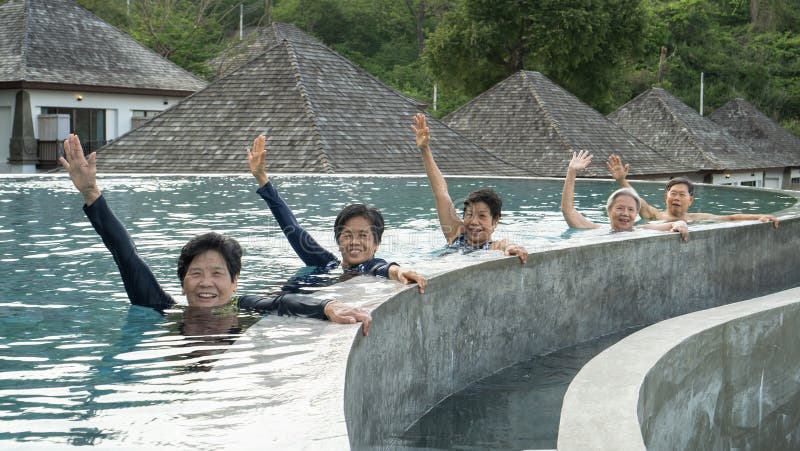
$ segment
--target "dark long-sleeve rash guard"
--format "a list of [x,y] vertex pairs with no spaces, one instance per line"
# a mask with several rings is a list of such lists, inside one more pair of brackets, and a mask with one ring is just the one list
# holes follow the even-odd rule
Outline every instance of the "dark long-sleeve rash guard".
[[[91,206],[84,206],[84,211],[96,231],[112,255],[120,272],[129,299],[132,304],[150,307],[161,311],[176,304],[173,298],[161,288],[148,266],[138,254],[133,241],[122,224],[109,207],[104,197],[100,196]],[[238,308],[295,316],[325,319],[324,308],[328,301],[290,293],[265,298],[251,295],[238,296]]]
[[[291,210],[275,189],[270,181],[256,191],[267,203],[272,213],[295,252],[307,266],[323,267],[329,270],[336,268],[340,263],[339,259],[333,254],[318,244],[310,234],[299,225]],[[344,268],[345,272],[352,273],[360,273],[389,278],[389,268],[397,263],[389,263],[382,259],[374,258],[358,265]]]

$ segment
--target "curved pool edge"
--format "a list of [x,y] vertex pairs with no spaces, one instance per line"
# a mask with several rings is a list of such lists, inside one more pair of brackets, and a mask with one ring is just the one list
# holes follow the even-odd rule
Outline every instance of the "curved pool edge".
[[514,257],[481,263],[432,277],[422,298],[407,290],[393,296],[373,311],[374,324],[369,338],[355,338],[349,355],[345,377],[344,406],[350,446],[355,449],[392,447],[403,431],[444,398],[475,381],[520,361],[631,327],[653,323],[684,314],[771,293],[800,285],[800,274],[791,268],[800,264],[800,255],[792,250],[800,246],[800,216],[783,216],[779,229],[756,222],[716,224],[693,227],[689,242],[682,243],[675,234],[617,236],[599,243],[567,242],[530,254],[528,264],[522,267]]
[[781,406],[780,402],[798,396],[798,384],[789,377],[800,372],[800,348],[797,341],[785,339],[800,323],[800,288],[794,288],[745,301],[692,313],[663,321],[634,333],[595,357],[576,375],[565,396],[559,429],[558,450],[587,450],[704,449],[739,448],[720,435],[720,429],[740,428],[738,440],[743,440],[741,430],[758,430],[758,444],[752,449],[792,449],[798,444],[775,443],[761,423]]

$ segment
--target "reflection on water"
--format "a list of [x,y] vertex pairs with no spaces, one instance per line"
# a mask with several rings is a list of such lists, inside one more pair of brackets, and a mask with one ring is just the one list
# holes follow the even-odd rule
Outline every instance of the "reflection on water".
[[[5,177],[0,184],[0,372],[0,447],[6,449],[28,441],[40,444],[95,444],[149,447],[164,444],[195,448],[219,442],[218,430],[248,423],[248,409],[258,409],[275,397],[269,379],[280,377],[292,361],[312,365],[319,322],[281,319],[275,321],[267,339],[270,349],[254,349],[244,333],[260,316],[244,313],[226,317],[210,316],[180,308],[163,316],[146,308],[130,306],[113,261],[81,210],[81,200],[68,177]],[[210,177],[101,177],[99,183],[113,209],[127,227],[159,282],[173,295],[181,292],[175,269],[179,250],[190,237],[212,230],[237,238],[245,251],[238,291],[247,294],[277,293],[289,282],[293,291],[310,292],[317,286],[338,282],[341,273],[308,275],[277,227],[250,176]],[[275,182],[301,222],[324,247],[336,250],[331,225],[344,204],[362,201],[380,207],[386,219],[386,230],[378,255],[404,265],[424,266],[444,244],[427,181],[423,178],[312,177],[274,177]],[[458,209],[467,193],[479,187],[492,187],[502,194],[505,207],[496,238],[509,238],[532,248],[571,236],[559,212],[561,181],[478,179],[449,179],[450,192]],[[699,208],[742,209],[749,211],[776,211],[795,203],[793,198],[755,193],[746,205],[738,193],[720,198],[698,189]],[[590,220],[606,222],[603,205],[613,185],[589,181],[580,187],[576,202]],[[639,190],[659,205],[660,190],[647,186]]]
[[427,449],[494,450],[555,449],[562,401],[569,384],[581,368],[596,355],[640,328],[632,328],[624,331],[541,356],[512,366],[472,384],[441,402],[413,425],[391,445],[392,449],[418,450]]

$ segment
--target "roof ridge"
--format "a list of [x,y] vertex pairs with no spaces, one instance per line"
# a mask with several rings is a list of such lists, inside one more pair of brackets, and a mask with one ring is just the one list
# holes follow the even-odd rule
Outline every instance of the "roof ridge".
[[433,119],[453,133],[464,139],[481,151],[488,155],[490,157],[509,166],[516,168],[524,172],[535,176],[544,177],[544,175],[533,171],[515,163],[507,160],[480,145],[480,144],[474,141],[470,136],[462,134],[452,128],[442,120],[439,120],[430,116],[429,119]]
[[544,116],[552,128],[554,129],[559,140],[567,152],[572,148],[572,144],[570,140],[566,139],[559,127],[559,123],[550,113],[548,109],[544,107],[545,103],[543,100],[533,88],[528,76],[528,72],[538,73],[544,77],[544,75],[535,71],[521,71],[524,81],[530,83],[526,87],[530,94],[540,107]]
[[[726,169],[722,163],[713,155],[705,151],[703,146],[696,140],[687,123],[677,115],[663,97],[656,91],[653,91],[657,94],[655,96],[657,100],[668,112],[674,123],[678,125],[683,125],[684,130],[687,130],[686,137],[702,157],[706,161],[711,163],[715,166],[714,170],[722,170]],[[667,92],[662,90],[664,93],[668,94]]]
[[521,70],[512,74],[501,81],[495,84],[472,98],[455,110],[442,117],[442,122],[448,122],[448,118],[450,118],[461,110],[466,108],[474,103],[477,103],[479,99],[480,99],[492,92],[498,89],[505,82],[515,76],[516,76],[522,72]]
[[306,113],[311,120],[314,137],[318,147],[317,152],[318,152],[317,159],[324,169],[330,173],[334,172],[331,162],[330,156],[328,155],[324,144],[325,140],[319,128],[318,116],[315,111],[309,94],[306,89],[303,79],[303,75],[298,61],[296,51],[291,41],[285,37],[281,37],[281,41],[287,49],[291,65],[295,73],[295,78],[301,98],[305,107]]
[[23,36],[21,44],[21,56],[20,75],[19,73],[20,80],[26,80],[28,64],[27,65],[28,51],[28,43],[30,38],[29,36],[30,32],[29,31],[30,23],[29,19],[30,13],[29,11],[30,7],[30,0],[22,0],[23,6],[22,10],[23,18]]
[[405,95],[388,85],[384,82],[371,74],[366,70],[353,62],[305,31],[290,23],[278,22],[282,26],[291,27],[296,29],[310,38],[308,43],[312,43],[327,52],[332,53],[340,60],[353,68],[362,75],[366,76],[389,90],[393,94],[406,100],[421,109],[424,104],[416,99]]

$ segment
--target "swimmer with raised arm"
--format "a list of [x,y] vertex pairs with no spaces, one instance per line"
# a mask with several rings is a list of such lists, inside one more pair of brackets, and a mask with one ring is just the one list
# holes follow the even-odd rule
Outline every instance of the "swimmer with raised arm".
[[[574,208],[574,194],[575,182],[578,172],[585,170],[592,160],[592,155],[582,149],[578,154],[573,153],[568,169],[562,194],[561,209],[563,216],[570,227],[582,229],[594,229],[604,227],[599,224],[590,221]],[[611,194],[606,206],[612,232],[620,232],[633,231],[635,222],[641,206],[641,201],[637,193],[632,188],[622,188]],[[688,227],[685,221],[678,220],[671,222],[641,225],[641,228],[647,229],[678,232],[685,242],[688,238]]]
[[463,216],[459,217],[449,194],[446,182],[433,157],[430,145],[430,133],[425,114],[418,113],[414,117],[414,124],[410,127],[415,133],[417,146],[420,151],[433,194],[441,229],[445,236],[448,248],[464,251],[483,250],[502,250],[505,255],[517,255],[523,265],[526,261],[528,254],[524,247],[509,243],[505,240],[493,241],[492,236],[501,216],[502,201],[494,190],[485,188],[474,191],[468,195],[464,202]]
[[[353,204],[345,207],[336,218],[334,225],[334,236],[342,257],[341,264],[345,273],[376,275],[398,281],[406,285],[413,283],[417,284],[419,293],[423,293],[427,279],[414,271],[375,257],[384,229],[384,220],[378,209],[362,204]],[[251,172],[259,184],[258,194],[265,200],[291,246],[306,265],[324,268],[330,270],[339,266],[340,262],[336,256],[318,244],[308,232],[300,226],[292,212],[270,181],[266,173],[266,136],[260,135],[254,140],[252,149],[246,151]]]
[[[641,199],[642,208],[640,213],[643,219],[651,219],[671,221],[680,220],[688,221],[699,220],[726,221],[756,220],[773,223],[774,228],[778,228],[779,221],[776,216],[761,214],[745,214],[717,215],[706,213],[689,213],[688,211],[694,200],[694,185],[690,180],[684,177],[675,177],[667,182],[664,194],[666,210],[659,210]],[[612,153],[607,162],[607,166],[611,175],[621,187],[632,188],[626,179],[630,164],[623,165],[620,158]]]
[[[310,297],[293,294],[283,294],[273,297],[262,297],[250,295],[240,295],[236,294],[242,262],[242,248],[235,239],[212,232],[193,237],[183,246],[178,261],[178,275],[190,308],[194,309],[227,307],[296,316],[323,319],[345,324],[362,322],[362,333],[366,335],[372,318],[366,310],[334,301],[321,300]],[[85,203],[83,210],[101,239],[112,255],[121,275],[130,303],[150,307],[162,312],[176,304],[175,300],[161,288],[150,269],[137,252],[135,244],[122,224],[109,207],[96,182],[96,153],[85,156],[78,137],[72,133],[64,143],[64,157],[59,158],[60,164],[67,170],[74,185],[83,196]]]

